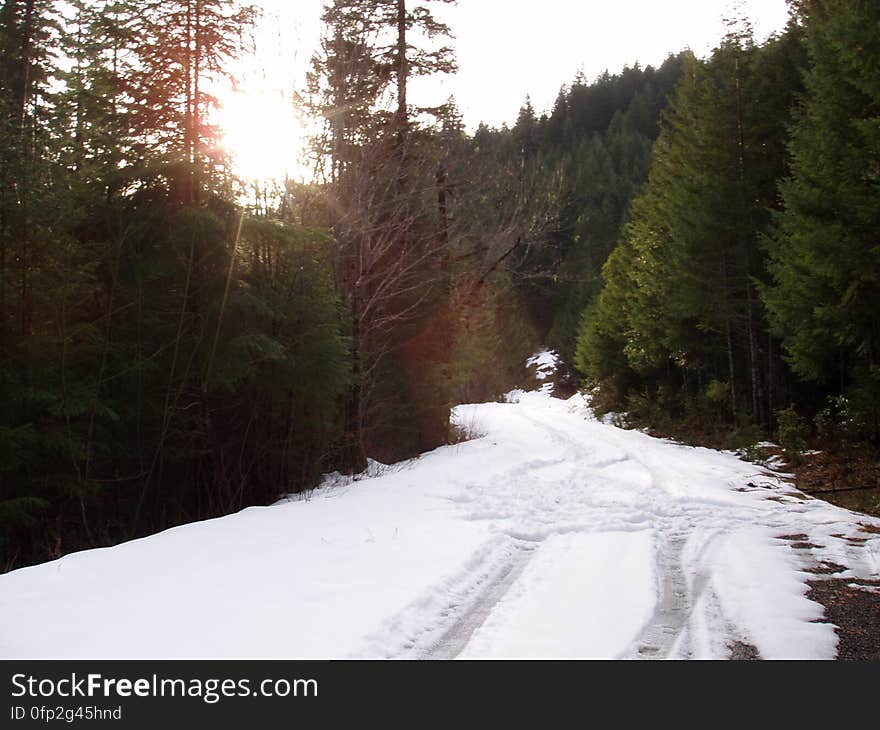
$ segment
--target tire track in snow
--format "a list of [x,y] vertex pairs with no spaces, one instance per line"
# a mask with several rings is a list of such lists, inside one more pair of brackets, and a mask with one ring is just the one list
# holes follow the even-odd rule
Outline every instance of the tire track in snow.
[[451,623],[439,638],[430,645],[421,657],[429,659],[454,659],[464,650],[477,630],[483,625],[493,610],[518,579],[540,545],[539,543],[518,545],[510,560],[481,589],[468,605],[459,613],[455,615]]
[[[535,552],[540,546],[540,542],[499,535],[475,555],[462,572],[430,590],[420,599],[385,622],[354,656],[411,659],[454,659],[465,647],[473,634],[483,623],[496,605],[516,581]],[[426,623],[423,618],[427,607],[432,620]],[[389,643],[388,636],[395,636],[394,640]]]
[[[658,553],[657,564],[660,596],[654,614],[633,645],[639,649],[633,658],[651,658],[657,656],[668,656],[686,633],[692,607],[708,584],[708,575],[697,575],[690,590],[682,562],[682,551],[687,537],[678,537],[668,541],[666,547]],[[458,601],[449,604],[440,615],[445,625],[441,635],[421,650],[412,645],[412,653],[421,658],[446,659],[455,658],[464,650],[475,633],[487,620],[495,607],[520,577],[541,542],[525,542],[511,535],[518,544],[510,559],[466,602]],[[541,418],[526,414],[523,419],[552,442],[563,448],[563,457],[549,460],[537,460],[518,466],[518,478],[528,480],[528,474],[562,463],[581,464],[572,475],[586,487],[609,466],[630,462],[644,470],[648,483],[639,490],[651,492],[658,489],[665,497],[669,494],[657,482],[649,465],[616,443],[608,444],[617,454],[610,458],[596,458],[595,444],[587,444]],[[466,518],[502,517],[504,511],[490,512],[471,514]],[[596,531],[605,531],[609,526],[596,524]],[[677,524],[679,529],[693,526]],[[589,528],[578,531],[592,532]]]
[[674,645],[686,628],[694,599],[690,598],[682,564],[682,555],[685,542],[684,538],[678,537],[667,541],[658,551],[655,566],[656,570],[659,596],[654,612],[648,623],[637,638],[628,653],[631,657],[634,648],[636,657],[647,658],[665,658],[669,656]]
[[[632,640],[619,656],[636,659],[705,656],[759,659],[757,649],[748,641],[744,627],[731,622],[713,580],[712,549],[716,539],[756,523],[781,529],[793,519],[791,509],[766,509],[763,503],[738,503],[726,496],[724,481],[731,490],[745,477],[700,461],[698,452],[673,444],[659,451],[656,442],[613,429],[566,430],[556,414],[513,410],[510,415],[527,428],[529,448],[515,455],[509,468],[487,480],[463,483],[468,492],[444,498],[460,506],[463,521],[488,521],[488,530],[502,541],[465,574],[431,590],[423,602],[422,623],[415,628],[404,614],[396,627],[410,626],[393,655],[446,660],[460,655],[518,581],[544,540],[560,533],[622,531],[652,529],[657,537],[654,556],[657,604],[644,627],[633,631]],[[702,486],[717,481],[721,489],[716,493]]]
[[[686,568],[684,558],[685,547],[694,533],[674,534],[665,538],[663,529],[658,531],[660,542],[657,549],[655,568],[657,572],[658,602],[651,618],[622,658],[635,658],[652,659],[678,657],[689,658],[693,656],[691,625],[695,608],[705,593],[710,590],[710,573],[698,566],[718,535],[714,534],[700,546],[698,554],[690,561],[694,567],[691,571]],[[731,635],[730,626],[718,615],[714,633]]]

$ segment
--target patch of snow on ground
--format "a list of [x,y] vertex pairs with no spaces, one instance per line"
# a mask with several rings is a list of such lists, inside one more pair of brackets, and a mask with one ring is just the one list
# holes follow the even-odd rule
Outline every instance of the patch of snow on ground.
[[557,370],[559,359],[558,354],[554,351],[544,349],[529,358],[526,363],[527,367],[536,366],[536,379],[543,380],[555,374]]
[[526,362],[526,368],[535,367],[534,377],[539,382],[544,381],[538,391],[549,395],[554,392],[554,383],[550,380],[556,373],[558,368],[559,356],[555,351],[544,349],[529,358]]

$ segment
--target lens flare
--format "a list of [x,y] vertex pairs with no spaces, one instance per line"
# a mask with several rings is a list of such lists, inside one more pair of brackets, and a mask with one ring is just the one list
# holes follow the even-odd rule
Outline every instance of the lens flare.
[[303,178],[306,172],[302,160],[305,133],[290,97],[280,92],[256,92],[245,90],[231,90],[220,98],[220,104],[216,112],[216,122],[221,130],[223,147],[232,159],[233,168],[238,176],[247,181],[281,181],[287,178],[299,180]]

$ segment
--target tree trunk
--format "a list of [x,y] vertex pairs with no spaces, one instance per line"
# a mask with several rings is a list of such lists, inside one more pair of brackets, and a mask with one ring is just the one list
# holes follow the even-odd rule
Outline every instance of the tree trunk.
[[[743,273],[746,291],[747,323],[747,331],[749,347],[749,354],[752,418],[762,421],[760,401],[760,379],[758,357],[758,348],[754,332],[755,324],[754,320],[752,288],[750,278],[751,260],[748,243],[746,240],[740,223],[737,223],[737,241],[742,258]],[[737,162],[740,199],[743,214],[748,211],[749,230],[754,230],[751,213],[751,207],[747,201],[745,169],[745,128],[742,92],[742,70],[739,46],[737,45],[735,61],[736,117],[737,137]]]
[[202,49],[201,14],[201,0],[195,0],[195,21],[194,36],[195,44],[193,60],[193,112],[192,123],[193,127],[192,136],[192,166],[191,179],[192,191],[191,195],[193,203],[199,203],[201,199],[202,174],[200,140],[201,134],[199,99],[200,66]]
[[186,169],[182,172],[180,183],[183,189],[182,201],[186,206],[192,202],[192,171],[191,167],[193,156],[193,108],[192,65],[193,58],[192,49],[192,41],[193,37],[192,26],[192,3],[187,1],[186,12],[186,29],[184,55],[185,94],[185,107],[183,153]]
[[734,426],[737,424],[737,405],[734,362],[732,338],[730,319],[726,317],[725,325],[726,345],[728,360],[728,366],[730,382],[730,395]]
[[31,55],[31,46],[35,5],[35,0],[27,0],[25,4],[25,11],[21,29],[21,44],[20,73],[21,73],[18,102],[19,118],[19,133],[23,136],[27,114],[27,106],[29,94]]
[[448,244],[449,237],[448,232],[447,173],[444,163],[438,163],[436,174],[438,213],[441,227],[440,238],[440,242],[446,252],[447,260],[449,255]]
[[773,399],[774,395],[773,384],[773,373],[772,369],[773,365],[772,335],[768,334],[767,376],[767,425],[768,433],[772,433],[773,427]]
[[722,304],[722,314],[724,321],[726,347],[728,363],[728,371],[730,383],[730,400],[734,425],[737,425],[737,406],[735,372],[735,364],[733,352],[733,340],[729,297],[730,297],[729,267],[726,252],[722,257],[722,273],[724,290]]
[[397,67],[398,95],[397,121],[398,133],[402,141],[407,123],[407,93],[408,71],[406,29],[406,23],[407,17],[405,0],[397,0]]

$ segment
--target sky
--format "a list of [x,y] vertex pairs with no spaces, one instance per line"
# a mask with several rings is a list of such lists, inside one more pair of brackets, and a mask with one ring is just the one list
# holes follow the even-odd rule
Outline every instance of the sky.
[[[455,96],[467,127],[472,130],[482,121],[492,126],[512,124],[527,93],[537,113],[550,110],[561,86],[570,84],[580,70],[590,82],[606,69],[615,74],[628,64],[659,65],[670,54],[688,47],[699,56],[707,55],[724,34],[723,18],[732,16],[734,4],[751,20],[759,41],[786,25],[787,9],[785,0],[543,0],[460,0],[453,6],[434,4],[435,13],[452,27],[459,68],[457,75],[414,83],[410,96],[413,103],[428,106]],[[256,33],[257,55],[240,61],[241,96],[231,100],[233,125],[238,127],[233,145],[251,144],[255,148],[245,153],[254,175],[271,165],[297,169],[296,163],[279,160],[277,151],[264,144],[260,153],[258,140],[296,135],[300,122],[278,119],[279,114],[289,114],[293,89],[302,88],[310,57],[316,48],[321,31],[320,14],[325,0],[256,0],[264,12]]]
[[[457,54],[460,67],[459,78],[447,83],[458,99],[469,127],[482,120],[493,126],[513,121],[527,92],[537,112],[550,109],[561,85],[570,83],[580,69],[590,82],[606,69],[613,73],[635,63],[658,65],[671,53],[689,47],[699,56],[707,55],[724,33],[722,20],[732,4],[727,0],[462,0],[450,16],[457,38]],[[787,16],[785,0],[751,0],[744,4],[745,14],[753,19],[757,35],[762,37],[784,26]]]

